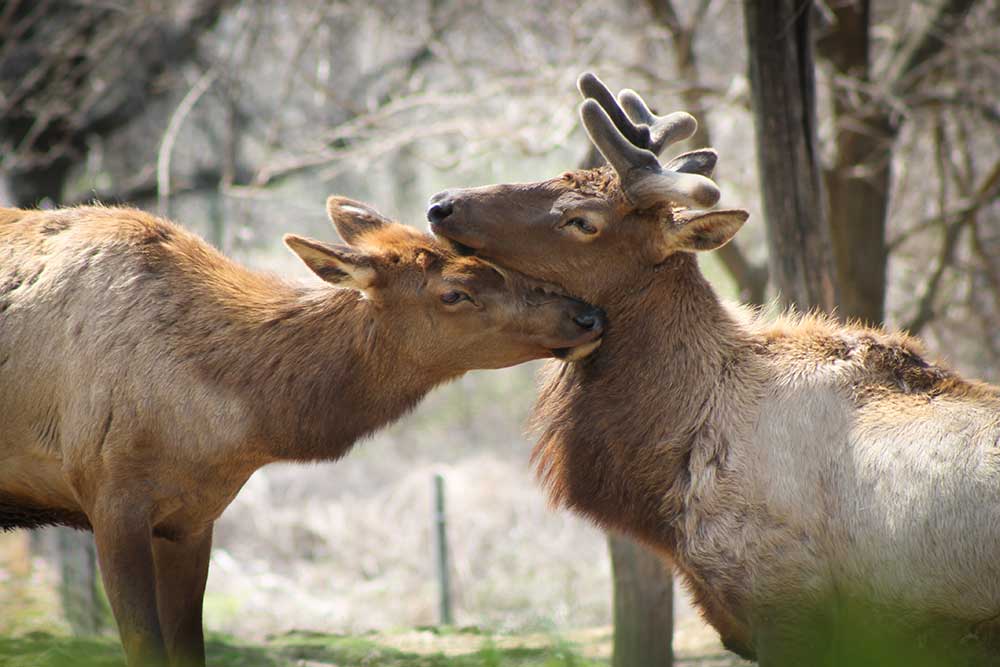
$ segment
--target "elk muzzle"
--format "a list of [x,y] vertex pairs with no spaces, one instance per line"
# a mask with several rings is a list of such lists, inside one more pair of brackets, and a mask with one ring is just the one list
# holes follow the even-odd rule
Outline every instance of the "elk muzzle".
[[554,357],[567,361],[578,361],[588,356],[599,347],[607,322],[605,313],[602,309],[580,302],[580,310],[571,316],[571,323],[568,327],[572,333],[562,346],[550,348]]
[[442,191],[432,196],[430,200],[427,212],[427,218],[430,223],[434,224],[443,222],[453,211],[453,205],[449,191]]
[[430,198],[426,215],[432,232],[440,239],[445,240],[458,254],[467,256],[472,255],[483,248],[484,243],[482,239],[477,236],[475,230],[466,225],[461,224],[460,215],[456,215],[456,193],[450,190],[445,190],[434,195]]

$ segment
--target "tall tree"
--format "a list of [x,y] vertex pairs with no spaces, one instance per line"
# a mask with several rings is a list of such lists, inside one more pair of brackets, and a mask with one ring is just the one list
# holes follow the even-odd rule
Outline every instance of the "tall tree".
[[661,558],[637,542],[619,535],[609,535],[609,548],[611,556],[613,581],[613,642],[612,667],[670,667],[673,663],[673,581],[671,573]]
[[899,111],[909,105],[909,98],[934,74],[933,61],[945,48],[976,0],[940,0],[923,29],[902,35],[891,48],[884,71],[873,72],[871,0],[842,0],[830,4],[829,29],[817,40],[818,52],[833,68],[832,112],[835,130],[833,158],[824,175],[828,198],[827,214],[839,277],[841,315],[874,323],[884,320],[888,250],[886,231],[891,190],[893,154],[906,116]]
[[785,302],[805,311],[816,308],[831,312],[837,304],[837,283],[825,210],[816,133],[816,100],[811,17],[813,4],[811,0],[750,0],[744,6],[745,30],[747,42],[752,104],[755,126],[759,173],[766,217],[770,272]]

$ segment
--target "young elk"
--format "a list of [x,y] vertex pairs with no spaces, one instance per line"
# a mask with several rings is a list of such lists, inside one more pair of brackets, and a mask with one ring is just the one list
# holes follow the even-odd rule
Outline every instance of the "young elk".
[[331,245],[289,234],[284,241],[326,284],[296,285],[240,267],[182,228],[133,209],[90,207],[43,212],[0,209],[0,458],[0,529],[58,524],[94,530],[102,575],[130,665],[204,665],[201,613],[213,524],[253,471],[270,462],[333,460],[345,455],[355,441],[401,416],[435,386],[476,368],[499,368],[542,357],[579,358],[598,346],[605,320],[599,309],[549,291],[541,284],[474,258],[460,257],[422,233],[388,220],[361,203],[330,197],[327,211],[347,245]]
[[719,191],[708,178],[716,161],[713,150],[694,150],[661,167],[656,155],[667,145],[692,135],[696,121],[684,112],[656,118],[634,92],[625,90],[616,98],[589,73],[580,78],[582,123],[610,165],[541,182],[445,191],[432,197],[428,215],[434,231],[461,249],[542,278],[605,308],[611,323],[599,353],[579,365],[550,367],[535,410],[540,437],[533,458],[552,499],[611,529],[628,533],[656,549],[682,574],[704,614],[730,649],[763,665],[872,664],[998,664],[1000,617],[1000,388],[966,380],[928,358],[916,341],[902,334],[838,323],[821,317],[788,315],[773,322],[722,304],[700,272],[694,254],[726,244],[748,217],[740,210],[695,211],[716,204]]

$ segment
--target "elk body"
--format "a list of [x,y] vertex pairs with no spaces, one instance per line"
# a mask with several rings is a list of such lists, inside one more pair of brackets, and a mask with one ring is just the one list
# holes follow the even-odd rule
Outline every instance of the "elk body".
[[333,460],[343,456],[355,441],[402,415],[433,387],[474,368],[497,368],[555,354],[566,358],[584,354],[599,343],[604,315],[584,303],[547,292],[540,284],[476,259],[458,257],[428,236],[388,220],[358,202],[331,197],[327,210],[348,246],[333,246],[289,235],[285,243],[328,284],[296,285],[242,268],[179,227],[136,210],[94,207],[49,211],[0,210],[0,529],[61,524],[94,531],[102,574],[130,665],[204,665],[201,612],[213,523],[254,471],[269,462]]
[[716,160],[712,150],[693,151],[662,167],[655,156],[665,145],[692,135],[695,120],[683,112],[655,118],[633,91],[615,97],[591,74],[580,79],[583,123],[610,165],[541,182],[446,191],[432,197],[428,214],[433,230],[459,248],[558,284],[605,309],[611,323],[598,354],[577,365],[547,368],[535,413],[539,437],[533,458],[552,499],[610,529],[629,533],[660,552],[684,578],[705,618],[717,629],[728,648],[763,665],[979,665],[1000,663],[1000,388],[965,379],[929,359],[916,341],[900,333],[840,324],[821,317],[789,315],[770,322],[753,312],[723,304],[699,271],[694,254],[726,243],[748,217],[742,210],[698,211],[716,204],[719,194],[709,177]]

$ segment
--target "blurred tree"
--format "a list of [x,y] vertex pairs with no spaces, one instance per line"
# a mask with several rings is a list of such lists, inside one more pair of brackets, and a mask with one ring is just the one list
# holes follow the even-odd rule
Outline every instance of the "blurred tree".
[[[654,19],[665,28],[670,37],[673,54],[675,75],[682,83],[680,95],[684,108],[698,119],[698,129],[689,141],[693,147],[709,147],[713,145],[708,116],[709,109],[704,100],[707,92],[711,90],[705,83],[694,42],[706,28],[705,21],[713,0],[697,0],[687,19],[678,11],[673,0],[647,0]],[[715,252],[741,290],[741,300],[756,305],[763,305],[768,278],[767,267],[755,265],[748,260],[736,239]]]
[[[892,169],[903,124],[913,116],[928,88],[940,82],[943,66],[935,60],[950,49],[953,36],[959,31],[976,0],[938,0],[928,11],[929,17],[919,30],[899,32],[875,68],[871,0],[840,0],[822,5],[825,12],[816,17],[812,1],[745,4],[745,15],[754,113],[757,124],[759,171],[767,216],[772,273],[785,301],[801,308],[815,306],[829,311],[835,306],[839,316],[878,324],[884,321],[890,244],[887,233],[893,182]],[[945,227],[937,267],[907,326],[916,333],[933,317],[933,300],[947,265],[953,261],[961,226],[971,216],[961,216]],[[817,137],[814,43],[818,54],[832,70],[830,111],[834,129],[826,167]],[[987,174],[974,199],[973,213],[997,193]],[[973,108],[983,104],[975,90],[969,90],[961,103]],[[830,242],[836,269],[831,271],[821,247]],[[949,162],[944,150],[938,150],[939,162]],[[811,34],[816,23],[821,25],[818,39]]]
[[892,182],[891,168],[899,134],[905,119],[905,110],[914,105],[914,95],[936,78],[935,58],[949,48],[949,42],[977,0],[939,0],[922,30],[901,34],[889,48],[890,55],[879,69],[874,68],[872,42],[872,9],[870,0],[840,0],[828,3],[828,28],[817,41],[818,53],[832,68],[832,113],[834,124],[833,157],[823,174],[828,195],[827,214],[838,272],[841,316],[879,324],[884,319],[888,254],[887,225]]
[[661,558],[637,542],[619,535],[609,535],[609,547],[612,561],[613,593],[612,621],[613,627],[612,667],[668,667],[673,664],[673,580],[670,571]]
[[758,167],[768,230],[768,252],[771,276],[780,289],[782,300],[804,311],[817,307],[830,313],[837,304],[836,283],[822,193],[816,129],[816,103],[811,24],[812,0],[753,0],[744,5],[752,103],[757,137]]
[[3,167],[13,199],[18,206],[33,206],[46,199],[59,204],[71,168],[85,158],[90,141],[111,134],[140,116],[153,100],[173,90],[177,80],[170,80],[179,68],[197,56],[197,39],[211,29],[231,0],[190,0],[151,4],[69,3],[50,0],[5,0],[0,3],[0,144],[3,148]]

